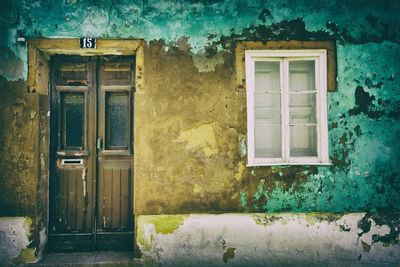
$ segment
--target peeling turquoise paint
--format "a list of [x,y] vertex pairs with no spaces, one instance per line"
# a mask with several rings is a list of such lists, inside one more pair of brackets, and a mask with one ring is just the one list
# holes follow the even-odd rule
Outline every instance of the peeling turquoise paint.
[[240,192],[240,196],[241,204],[242,207],[246,207],[247,203],[246,198],[246,192]]
[[[370,1],[367,6],[363,1],[322,1],[306,0],[301,2],[289,0],[283,0],[270,2],[249,0],[241,1],[143,1],[106,1],[102,0],[90,1],[49,1],[43,0],[27,1],[19,0],[14,2],[18,11],[20,20],[16,27],[7,27],[1,36],[3,41],[0,45],[12,47],[13,52],[26,63],[26,51],[24,47],[18,47],[15,42],[17,35],[21,34],[27,37],[66,37],[87,36],[107,38],[142,38],[147,41],[156,40],[163,40],[168,44],[173,44],[182,37],[187,37],[189,44],[194,52],[204,51],[207,46],[219,41],[223,37],[234,35],[240,36],[242,40],[246,31],[255,31],[250,27],[262,27],[299,18],[304,21],[305,31],[314,32],[326,32],[325,36],[333,36],[341,42],[366,43],[372,41],[381,41],[388,40],[399,43],[399,25],[395,10],[399,10],[399,3],[395,1]],[[26,68],[19,76],[9,77],[11,79],[26,78]],[[276,29],[275,35],[281,34],[282,30]],[[12,7],[7,7],[9,12],[13,12]],[[274,36],[263,36],[267,39]],[[221,49],[220,45],[216,47]]]

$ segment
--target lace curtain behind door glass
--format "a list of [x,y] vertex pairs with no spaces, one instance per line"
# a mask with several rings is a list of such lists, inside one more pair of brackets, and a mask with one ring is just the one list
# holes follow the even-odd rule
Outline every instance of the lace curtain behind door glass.
[[129,123],[128,125],[129,99],[129,94],[124,92],[125,93],[115,93],[107,92],[106,95],[106,149],[120,149],[124,150],[128,149],[129,140],[127,140],[128,134],[127,132]]
[[61,95],[61,149],[70,150],[83,150],[83,134],[84,112],[84,93],[80,93],[62,92]]

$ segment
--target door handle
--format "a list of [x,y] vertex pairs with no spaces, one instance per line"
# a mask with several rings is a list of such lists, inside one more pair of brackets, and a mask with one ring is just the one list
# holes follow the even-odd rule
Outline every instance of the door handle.
[[98,137],[97,140],[96,147],[99,151],[102,150],[103,142],[101,137]]

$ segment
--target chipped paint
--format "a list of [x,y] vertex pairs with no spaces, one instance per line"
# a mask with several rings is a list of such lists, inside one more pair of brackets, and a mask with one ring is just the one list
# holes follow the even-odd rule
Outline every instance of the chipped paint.
[[[82,182],[83,194],[82,194],[85,199],[87,195],[87,169],[86,167],[82,169]],[[84,212],[86,206],[84,206]]]
[[[386,236],[390,227],[386,224],[380,226],[377,222],[385,220],[390,221],[399,214],[394,213],[383,217],[371,216],[364,213],[322,214],[300,213],[253,214],[193,214],[186,216],[184,224],[172,233],[168,234],[157,233],[153,223],[147,223],[157,217],[162,221],[163,215],[156,216],[140,215],[138,222],[138,231],[144,234],[139,245],[144,258],[154,266],[158,265],[167,266],[220,266],[224,264],[236,266],[263,266],[267,263],[272,266],[289,266],[296,265],[300,262],[305,266],[316,266],[327,264],[334,266],[342,266],[355,265],[382,266],[382,262],[390,266],[394,266],[400,262],[400,244],[388,246],[381,242],[373,242],[374,238]],[[359,223],[366,216],[371,219],[371,228],[368,233],[360,234]],[[178,218],[182,215],[171,215],[168,220],[175,216]],[[346,231],[342,231],[341,225],[347,227]]]
[[236,172],[235,176],[236,179],[239,183],[240,181],[241,180],[243,176],[243,172],[245,171],[246,167],[244,162],[242,161],[241,160],[238,164],[237,173]]
[[228,260],[236,258],[235,257],[235,252],[236,248],[228,247],[224,249],[223,260],[224,263],[227,263],[228,261]]
[[35,253],[36,249],[32,247],[31,243],[34,225],[31,217],[0,217],[0,262],[3,264],[20,264],[38,261]]
[[325,221],[330,222],[332,222],[340,220],[343,215],[343,213],[332,213],[316,212],[306,213],[306,221],[310,223],[310,224],[314,224],[317,222]]
[[266,226],[274,224],[277,221],[281,223],[281,224],[285,224],[287,223],[285,219],[281,216],[272,214],[255,214],[253,217],[256,224],[262,225]]

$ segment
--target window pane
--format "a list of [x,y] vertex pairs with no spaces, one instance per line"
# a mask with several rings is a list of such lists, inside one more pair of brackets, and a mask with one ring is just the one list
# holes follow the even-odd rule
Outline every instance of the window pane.
[[[316,91],[315,84],[315,61],[289,61],[289,99],[290,135],[290,157],[304,157],[317,156],[316,111],[316,93],[311,91]],[[299,93],[302,92],[306,92],[309,91],[310,93]]]
[[69,150],[76,149],[83,149],[84,110],[84,93],[73,93],[68,92],[64,93],[61,93],[61,136],[62,134],[61,147],[63,149]]
[[255,63],[255,92],[276,91],[280,91],[280,77],[279,79],[280,71],[280,62],[257,61]]
[[255,158],[281,158],[281,126],[255,126]]
[[290,156],[294,157],[298,157],[317,156],[317,141],[316,126],[296,126],[290,126]]
[[254,98],[255,106],[255,122],[256,126],[263,125],[281,125],[281,98],[280,100],[281,95],[279,94],[255,93],[255,100]]
[[293,92],[298,91],[316,91],[315,84],[315,61],[289,61],[289,91]]
[[309,123],[316,124],[316,93],[297,93],[295,94],[290,94],[289,105],[290,124],[311,124]]
[[129,96],[128,92],[124,93],[106,93],[106,149],[128,149],[129,138],[128,134],[129,104]]
[[[255,158],[281,158],[281,105],[280,82],[280,62],[256,61],[255,64],[255,87],[254,100],[255,108],[254,112],[255,120]],[[277,93],[267,93],[272,91]]]

